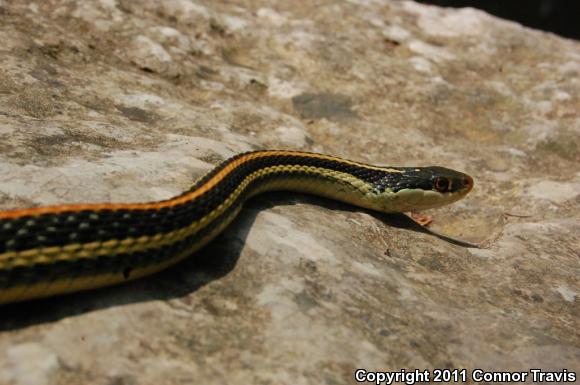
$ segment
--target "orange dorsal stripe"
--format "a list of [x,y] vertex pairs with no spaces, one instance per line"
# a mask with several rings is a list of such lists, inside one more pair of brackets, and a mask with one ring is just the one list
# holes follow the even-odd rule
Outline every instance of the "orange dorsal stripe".
[[157,202],[141,203],[130,203],[74,204],[46,206],[5,211],[0,211],[0,219],[13,219],[28,216],[37,216],[47,214],[57,214],[65,212],[93,211],[110,210],[114,211],[119,210],[146,210],[159,209],[176,206],[193,200],[210,190],[242,164],[257,158],[272,156],[300,156],[333,160],[348,164],[376,168],[380,168],[321,154],[293,151],[257,151],[248,153],[229,163],[224,168],[205,183],[195,190],[183,195],[178,196],[172,199]]

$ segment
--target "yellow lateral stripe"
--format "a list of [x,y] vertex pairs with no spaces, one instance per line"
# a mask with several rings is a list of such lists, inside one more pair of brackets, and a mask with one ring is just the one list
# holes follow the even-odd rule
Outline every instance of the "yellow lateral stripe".
[[231,162],[205,183],[195,190],[183,195],[167,200],[159,202],[140,203],[126,204],[118,203],[59,205],[6,211],[0,212],[0,219],[8,219],[26,216],[36,216],[46,214],[55,214],[65,212],[83,211],[88,210],[94,211],[103,210],[119,210],[123,209],[132,210],[142,210],[159,209],[169,207],[173,207],[191,201],[212,188],[232,172],[244,163],[260,157],[279,156],[301,156],[307,158],[311,158],[326,159],[345,164],[352,165],[369,169],[398,173],[404,173],[400,170],[375,166],[356,162],[321,154],[301,152],[285,151],[259,151],[249,153]]
[[[158,248],[179,242],[193,235],[208,225],[226,211],[253,180],[271,173],[279,173],[291,171],[303,171],[318,177],[325,176],[344,183],[359,191],[361,195],[372,194],[372,186],[365,182],[347,173],[310,166],[272,166],[257,171],[247,176],[230,196],[214,210],[204,217],[188,226],[163,234],[156,234],[152,236],[144,236],[136,238],[113,239],[102,242],[92,242],[83,244],[77,243],[62,246],[44,247],[20,251],[14,251],[0,254],[0,268],[7,266],[23,266],[41,263],[52,263],[60,261],[72,261],[80,259],[88,259],[108,255],[142,252],[152,248]],[[260,192],[266,191],[261,186],[257,186]]]
[[210,241],[224,229],[237,215],[241,209],[240,205],[210,233],[201,239],[189,249],[173,257],[156,264],[143,268],[136,267],[128,278],[121,273],[108,273],[83,277],[69,278],[61,279],[54,281],[46,281],[37,283],[30,285],[20,285],[14,286],[0,290],[0,304],[5,304],[30,299],[47,297],[55,295],[87,290],[94,289],[102,287],[121,283],[140,278],[162,270],[184,259],[198,250]]

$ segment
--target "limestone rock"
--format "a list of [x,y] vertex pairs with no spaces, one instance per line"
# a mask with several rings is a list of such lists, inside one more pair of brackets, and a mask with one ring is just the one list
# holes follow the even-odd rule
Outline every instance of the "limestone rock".
[[158,1],[96,0],[77,2],[52,0],[39,2],[0,1],[0,209],[69,202],[142,201],[167,198],[188,188],[192,180],[226,157],[250,149],[279,148],[326,152],[369,163],[387,165],[441,165],[467,172],[476,179],[475,191],[459,203],[432,212],[435,231],[471,242],[488,242],[489,248],[465,248],[421,232],[402,217],[377,215],[320,199],[288,194],[271,194],[252,200],[232,227],[214,243],[177,268],[128,285],[0,308],[0,384],[314,384],[350,384],[357,368],[390,372],[405,368],[481,368],[489,370],[580,370],[580,263],[580,44],[504,21],[472,9],[445,9],[404,1],[287,2],[175,0]]

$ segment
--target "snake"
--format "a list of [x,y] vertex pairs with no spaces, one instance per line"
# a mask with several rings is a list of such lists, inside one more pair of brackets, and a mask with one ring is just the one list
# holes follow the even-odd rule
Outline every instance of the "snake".
[[65,204],[0,211],[0,305],[104,287],[144,277],[163,270],[193,254],[223,231],[239,213],[245,201],[259,194],[271,191],[286,191],[311,194],[384,213],[397,213],[435,208],[457,201],[466,195],[473,187],[473,178],[464,173],[439,166],[419,167],[394,167],[376,166],[319,153],[279,150],[259,150],[236,155],[220,163],[192,184],[189,190],[166,200],[135,203],[107,203]]

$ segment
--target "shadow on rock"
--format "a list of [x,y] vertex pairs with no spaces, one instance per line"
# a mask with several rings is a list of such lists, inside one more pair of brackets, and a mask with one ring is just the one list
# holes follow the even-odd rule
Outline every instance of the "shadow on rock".
[[338,202],[317,197],[280,192],[270,194],[266,197],[250,200],[240,214],[225,231],[204,248],[187,259],[168,269],[152,276],[138,280],[105,288],[7,305],[0,307],[0,331],[14,330],[40,324],[47,323],[93,311],[132,303],[180,298],[191,294],[211,282],[227,275],[236,265],[250,229],[260,211],[276,206],[300,203],[311,203],[331,210],[354,211],[364,211],[390,226],[433,235],[447,242],[464,247],[477,247],[477,246],[436,233],[418,224],[404,214],[384,214],[362,209]]

